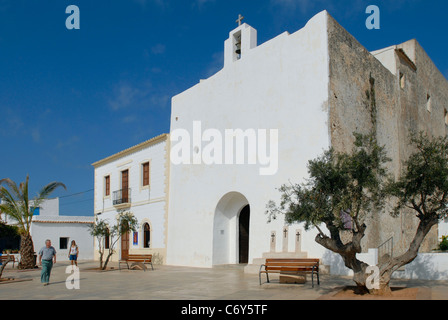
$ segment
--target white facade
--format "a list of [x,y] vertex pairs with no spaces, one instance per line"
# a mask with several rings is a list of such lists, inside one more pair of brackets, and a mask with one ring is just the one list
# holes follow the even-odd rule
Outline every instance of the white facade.
[[441,240],[441,237],[444,236],[448,236],[448,218],[440,222],[438,228],[438,232],[439,240]]
[[[336,126],[334,121],[330,127],[331,111],[341,107],[335,103],[334,82],[343,87],[351,85],[351,79],[340,80],[332,74],[340,63],[345,70],[345,56],[333,44],[340,39],[329,40],[336,23],[325,11],[316,15],[300,30],[292,34],[286,32],[261,45],[257,45],[257,31],[245,23],[231,32],[224,44],[224,68],[208,79],[202,80],[195,86],[172,98],[171,134],[157,137],[93,164],[95,168],[95,215],[113,224],[119,211],[127,210],[135,214],[139,222],[136,244],[130,239],[129,252],[156,254],[160,262],[172,265],[200,267],[211,267],[217,265],[247,263],[249,272],[266,257],[302,257],[319,258],[335,274],[349,274],[339,256],[325,249],[315,242],[316,230],[305,231],[303,224],[286,225],[282,215],[268,224],[266,206],[271,199],[279,204],[280,196],[279,187],[288,182],[299,183],[308,177],[307,166],[309,160],[318,157],[334,143]],[[130,201],[113,204],[113,192],[122,189],[121,177],[123,170],[129,170]],[[374,266],[378,260],[378,248],[366,248],[366,252],[358,255],[359,259]],[[150,161],[150,188],[142,187],[142,164]],[[362,53],[379,64],[374,55],[387,67],[394,67],[381,52],[369,53],[363,49]],[[150,223],[151,237],[151,248],[143,248],[143,225]],[[364,93],[355,86],[338,95],[342,102],[348,95],[351,107],[352,91]],[[445,270],[446,260],[443,255],[432,257],[440,270]],[[105,194],[105,177],[109,178],[110,195]],[[439,235],[446,234],[446,222],[440,224]],[[336,68],[329,57],[338,53]],[[387,73],[387,79],[391,78],[389,71],[382,67],[381,72]],[[245,154],[242,158],[238,158],[241,145]],[[355,125],[362,125],[355,116]],[[259,151],[267,146],[265,153]]]
[[[153,254],[157,262],[164,263],[166,256],[166,245],[167,188],[169,169],[167,162],[168,135],[162,135],[155,138],[94,163],[95,171],[94,210],[96,217],[101,220],[106,220],[111,226],[115,224],[118,212],[129,211],[137,218],[139,225],[137,234],[129,234],[129,253],[144,253]],[[123,171],[127,171],[128,189],[127,194],[123,195]],[[144,183],[144,164],[149,164],[149,183]],[[116,247],[118,254],[113,255],[113,261],[121,258],[121,241]],[[149,243],[145,243],[145,224],[149,225]],[[106,177],[109,177],[109,192],[107,188]],[[97,244],[95,239],[95,249]],[[94,253],[97,254],[97,248]]]
[[[282,217],[268,224],[265,212],[269,200],[279,201],[280,193],[276,188],[289,181],[300,182],[307,176],[307,162],[329,148],[329,131],[327,121],[328,78],[327,13],[321,13],[308,22],[304,28],[293,34],[284,33],[257,47],[256,31],[245,23],[229,33],[229,39],[225,42],[224,67],[221,71],[172,99],[171,132],[171,159],[177,156],[175,146],[180,140],[176,133],[184,129],[194,136],[193,122],[200,121],[202,130],[215,129],[224,137],[226,129],[278,130],[278,170],[272,175],[260,175],[260,164],[205,164],[174,164],[171,160],[168,248],[167,264],[208,267],[215,265],[240,263],[239,247],[239,214],[246,205],[250,205],[249,250],[248,264],[271,251],[272,234],[275,233],[275,251],[283,254],[306,253],[312,257],[321,257],[324,249],[314,241],[315,232],[305,233],[300,225],[285,226]],[[206,149],[207,142],[192,141],[192,157]],[[235,53],[235,45],[241,35],[241,57]],[[301,233],[300,248],[296,249],[297,232]]]
[[89,228],[93,223],[93,218],[91,217],[54,216],[41,216],[33,218],[31,233],[33,240],[35,252],[38,253],[40,249],[45,246],[45,240],[50,239],[57,253],[57,261],[68,261],[69,250],[72,240],[75,241],[79,249],[79,253],[78,260],[92,260],[94,256],[93,247],[93,237],[90,235]]
[[[383,81],[398,88],[387,68],[394,68],[393,61],[388,61],[380,51],[371,54],[359,45],[348,46],[350,35],[340,29],[327,12],[323,11],[315,16],[300,30],[292,34],[286,32],[265,43],[257,45],[257,31],[245,23],[232,31],[224,45],[224,65],[223,70],[172,98],[171,131],[171,161],[168,246],[167,264],[206,267],[215,265],[241,263],[241,251],[239,215],[246,206],[250,205],[249,252],[247,263],[256,264],[268,256],[320,258],[336,272],[339,264],[329,252],[315,242],[316,231],[305,232],[302,225],[286,226],[282,218],[267,224],[266,206],[270,199],[279,203],[280,192],[276,189],[288,182],[299,183],[308,177],[307,163],[329,148],[338,139],[340,149],[349,141],[348,136],[337,136],[336,114],[342,110],[341,101],[345,101],[354,119],[343,119],[341,125],[353,130],[364,123],[355,121],[362,112],[357,109],[358,101],[352,101],[354,94],[364,93],[356,77],[341,79],[334,75],[340,68],[347,70],[354,66],[353,72],[360,75],[373,66],[386,76]],[[274,130],[278,132],[278,163],[271,175],[261,175],[260,154],[256,154],[258,162],[251,164],[249,160],[257,151],[247,145],[251,138],[260,147],[260,136],[252,137],[248,131]],[[226,161],[227,151],[236,151],[237,139],[244,137],[246,155],[241,165]],[[366,248],[359,258],[374,263],[376,248]],[[360,66],[350,60],[351,56],[341,51],[346,50],[360,50]],[[189,150],[176,146],[183,145],[185,132],[190,135]],[[220,140],[223,155],[216,156],[215,140]],[[227,130],[241,129],[240,134],[227,135]],[[376,61],[361,71],[363,61]],[[230,136],[235,146],[228,148],[226,139]],[[440,223],[439,232],[446,232],[446,224]],[[390,125],[381,129],[394,131],[396,127]],[[374,57],[382,60],[385,66],[380,66]],[[210,149],[214,149],[215,155],[210,157]],[[368,84],[368,78],[360,80]]]
[[48,238],[52,242],[52,246],[56,249],[57,255],[57,261],[68,261],[69,248],[73,239],[79,247],[79,253],[78,260],[89,260],[93,259],[93,237],[90,235],[89,228],[93,223],[93,217],[83,216],[59,216],[59,198],[55,198],[46,200],[40,204],[38,213],[35,211],[33,218],[30,232],[33,240],[35,253],[38,253],[41,248],[45,246],[45,242]]
[[[33,217],[35,218],[39,216],[59,216],[59,198],[53,198],[51,199],[47,199],[40,203],[39,207],[34,210],[34,214]],[[5,214],[0,213],[0,219],[6,223],[11,224],[9,225],[14,225],[18,222]],[[33,201],[30,201],[30,208],[34,207]],[[0,202],[1,204],[1,199]]]
[[[57,261],[68,261],[68,249],[73,239],[79,247],[79,253],[78,260],[92,260],[94,256],[93,253],[93,237],[90,235],[89,228],[93,223],[93,217],[83,216],[59,216],[59,198],[45,199],[34,212],[30,232],[34,246],[34,250],[37,254],[41,248],[45,246],[45,242],[48,238],[52,242],[52,246],[56,249],[57,255]],[[13,226],[18,222],[3,214],[2,220]]]

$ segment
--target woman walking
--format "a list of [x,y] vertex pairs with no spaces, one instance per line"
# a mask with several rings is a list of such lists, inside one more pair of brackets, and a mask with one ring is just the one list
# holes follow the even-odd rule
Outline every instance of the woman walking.
[[71,261],[71,265],[75,264],[77,267],[77,259],[79,254],[79,250],[77,245],[76,244],[75,240],[72,240],[69,253],[69,260]]

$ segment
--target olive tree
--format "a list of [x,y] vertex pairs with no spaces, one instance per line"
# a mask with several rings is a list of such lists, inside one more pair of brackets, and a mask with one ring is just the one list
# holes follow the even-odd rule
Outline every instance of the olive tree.
[[[279,213],[285,214],[286,223],[305,222],[305,230],[315,227],[318,231],[315,241],[327,249],[340,255],[346,267],[350,268],[354,273],[353,279],[359,288],[367,290],[366,285],[368,264],[357,259],[356,255],[362,252],[361,241],[365,235],[367,229],[366,218],[374,212],[378,212],[383,208],[385,201],[384,189],[387,176],[386,163],[391,160],[385,154],[384,147],[378,146],[374,134],[367,135],[355,134],[354,148],[350,154],[337,152],[331,149],[316,159],[309,161],[308,166],[309,177],[304,183],[284,185],[280,188],[281,196],[281,201],[278,207],[274,201],[268,202],[267,209],[270,219],[276,218]],[[349,218],[351,235],[350,239],[343,241],[341,231],[348,229],[347,218]]]
[[[111,226],[104,220],[100,220],[96,219],[95,223],[90,226],[90,234],[97,239],[100,267],[101,270],[105,270],[112,256],[116,252],[115,249],[116,245],[123,235],[130,232],[135,232],[138,226],[138,222],[134,215],[130,212],[120,212],[118,216],[117,220],[115,224]],[[109,244],[108,248],[106,248],[106,238]],[[107,255],[105,261],[104,260],[104,255]]]
[[413,261],[417,257],[420,247],[430,230],[442,220],[448,217],[448,139],[445,137],[430,138],[425,134],[421,132],[418,134],[412,134],[410,141],[415,150],[404,164],[404,169],[400,176],[397,180],[390,180],[386,188],[386,192],[395,199],[396,203],[391,214],[397,217],[401,211],[409,219],[417,217],[418,224],[415,235],[411,242],[407,251],[380,266],[380,271],[381,287],[383,287],[389,282],[393,272],[403,266]]
[[[386,165],[390,160],[386,155],[384,147],[378,146],[374,133],[367,135],[355,134],[354,150],[349,154],[336,152],[331,149],[316,159],[309,161],[308,166],[309,177],[305,183],[284,185],[280,188],[281,201],[278,206],[271,200],[267,206],[267,212],[273,219],[280,213],[284,214],[287,223],[304,222],[306,231],[314,226],[318,231],[315,241],[327,249],[340,255],[346,266],[354,272],[353,280],[361,291],[377,294],[391,294],[389,285],[392,273],[401,267],[411,262],[417,257],[421,244],[433,226],[448,216],[448,139],[444,137],[430,139],[422,133],[411,135],[410,141],[415,150],[404,164],[404,169],[399,178],[395,180],[388,173]],[[365,222],[367,217],[379,218],[378,214],[384,209],[386,201],[394,202],[393,210],[389,213],[396,218],[401,212],[409,219],[417,218],[419,223],[415,234],[406,252],[379,265],[379,287],[372,288],[366,284],[370,274],[366,272],[369,266],[355,257],[362,252],[361,241],[365,235],[367,228]],[[347,230],[347,217],[350,221],[351,238],[347,241],[341,240],[341,231]],[[405,213],[410,211],[416,213],[411,216]]]

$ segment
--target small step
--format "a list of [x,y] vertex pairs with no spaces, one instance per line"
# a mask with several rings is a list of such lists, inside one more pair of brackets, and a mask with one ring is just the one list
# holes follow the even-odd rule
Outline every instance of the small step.
[[247,265],[248,264],[224,264],[222,265],[213,265],[213,268],[218,269],[229,269],[240,270],[244,270]]

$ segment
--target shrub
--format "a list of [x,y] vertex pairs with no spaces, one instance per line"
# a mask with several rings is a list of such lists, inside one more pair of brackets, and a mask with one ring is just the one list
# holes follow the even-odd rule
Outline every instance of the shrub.
[[448,249],[448,235],[444,236],[442,236],[442,240],[439,244],[439,250],[443,251],[447,251]]

